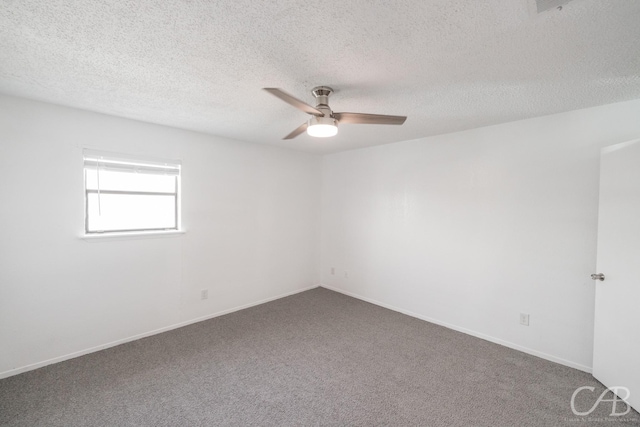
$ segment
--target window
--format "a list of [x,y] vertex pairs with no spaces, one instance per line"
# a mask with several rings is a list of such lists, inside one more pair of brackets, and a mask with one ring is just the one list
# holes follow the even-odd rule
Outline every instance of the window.
[[141,160],[115,154],[84,150],[85,203],[85,234],[164,230],[179,230],[179,197],[181,165],[179,161],[159,161]]

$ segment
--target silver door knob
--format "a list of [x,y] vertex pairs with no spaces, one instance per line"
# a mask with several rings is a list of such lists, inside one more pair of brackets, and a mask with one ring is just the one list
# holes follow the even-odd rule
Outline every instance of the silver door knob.
[[591,279],[594,280],[604,281],[605,279],[605,275],[601,273],[596,273],[598,274],[591,274]]

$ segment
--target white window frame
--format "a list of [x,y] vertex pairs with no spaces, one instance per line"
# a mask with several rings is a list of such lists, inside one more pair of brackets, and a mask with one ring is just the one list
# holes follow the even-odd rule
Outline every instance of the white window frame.
[[[181,233],[181,160],[168,160],[108,152],[88,149],[83,149],[84,202],[84,237],[115,236],[149,234]],[[119,230],[89,230],[89,194],[97,194],[102,194],[153,195],[170,195],[175,196],[175,223],[173,227],[125,229]],[[124,170],[146,173],[175,175],[175,183],[174,192],[135,191],[117,190],[101,190],[98,186],[97,190],[87,188],[87,173],[89,169],[95,168],[99,170],[101,166],[106,167],[115,167]]]

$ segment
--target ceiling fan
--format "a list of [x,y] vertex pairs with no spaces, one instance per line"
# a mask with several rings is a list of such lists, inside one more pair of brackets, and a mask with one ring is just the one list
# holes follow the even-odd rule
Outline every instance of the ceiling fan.
[[355,124],[376,124],[401,125],[406,121],[407,116],[398,116],[342,112],[333,112],[328,105],[328,99],[334,90],[329,87],[321,86],[313,88],[312,93],[316,100],[316,106],[313,107],[298,99],[278,88],[262,88],[266,91],[304,112],[312,116],[308,121],[300,126],[283,138],[285,140],[294,138],[306,131],[310,136],[319,137],[330,137],[336,135],[338,130],[336,126],[340,123]]

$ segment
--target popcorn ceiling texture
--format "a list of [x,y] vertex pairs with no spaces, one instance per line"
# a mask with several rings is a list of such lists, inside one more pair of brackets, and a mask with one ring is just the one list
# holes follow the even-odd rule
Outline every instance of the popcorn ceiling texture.
[[[218,135],[235,139],[316,152],[331,152],[422,137],[627,100],[640,98],[640,0],[574,0],[558,10],[537,14],[534,0],[467,0],[343,1],[303,2],[296,0],[263,1],[249,0],[186,1],[113,0],[93,1],[67,0],[0,0],[0,89],[2,93]],[[321,141],[304,135],[288,142],[280,139],[306,120],[307,116],[259,89],[277,86],[312,104],[311,88],[326,84],[337,90],[330,100],[333,110],[402,115],[409,117],[404,126],[342,125],[338,137]]]

